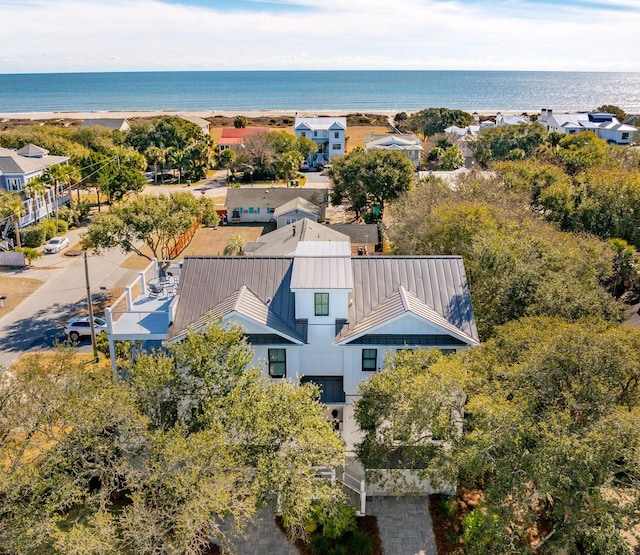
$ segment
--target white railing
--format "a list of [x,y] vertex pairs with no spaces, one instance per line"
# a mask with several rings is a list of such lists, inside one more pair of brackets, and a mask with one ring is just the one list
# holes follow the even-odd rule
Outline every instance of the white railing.
[[362,516],[366,514],[366,483],[364,478],[360,479],[351,475],[344,470],[338,475],[335,468],[317,466],[319,467],[313,467],[320,477],[331,481],[331,485],[335,485],[336,479],[349,491],[355,493],[358,498],[359,509],[357,506],[356,511],[358,515]]

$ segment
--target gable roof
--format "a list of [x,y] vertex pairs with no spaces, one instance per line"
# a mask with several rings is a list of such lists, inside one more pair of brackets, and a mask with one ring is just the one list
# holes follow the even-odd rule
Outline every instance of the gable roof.
[[94,119],[86,119],[81,123],[80,127],[86,127],[97,126],[105,128],[111,130],[125,130],[129,128],[130,124],[126,118],[98,118]]
[[347,130],[347,122],[346,117],[302,117],[296,116],[294,127],[295,130],[332,130],[336,129],[343,130]]
[[173,324],[169,328],[167,337],[169,341],[178,339],[185,334],[190,326],[202,325],[211,317],[221,317],[234,311],[283,333],[301,342],[306,341],[306,323],[296,321],[294,296],[289,287],[290,283],[293,259],[280,257],[185,257],[180,282],[179,300]]
[[227,146],[243,144],[244,140],[248,137],[254,135],[264,134],[273,130],[267,127],[248,127],[244,128],[222,128],[221,137],[217,144]]
[[[349,241],[349,237],[336,230],[307,218],[303,218],[294,224],[289,224],[269,233],[261,236],[254,242],[248,243],[245,247],[245,252],[250,255],[256,253],[261,256],[270,255],[290,255],[294,253],[300,241]],[[294,226],[296,230],[296,235],[292,234]]]
[[201,118],[197,116],[185,114],[178,114],[178,117],[186,121],[193,123],[197,125],[203,129],[203,131],[209,128],[211,124],[207,119]]
[[226,205],[227,209],[251,207],[269,207],[276,208],[286,203],[299,197],[316,205],[322,207],[326,207],[328,203],[328,189],[315,189],[306,187],[298,188],[287,188],[283,187],[269,188],[255,188],[234,188],[228,189],[226,199]]
[[293,211],[302,211],[315,216],[319,217],[321,213],[320,207],[300,197],[295,198],[277,207],[272,215],[276,218]]
[[462,258],[457,256],[411,257],[381,256],[369,257],[352,257],[354,284],[353,303],[349,308],[348,322],[342,329],[337,340],[342,341],[347,337],[353,338],[352,329],[361,329],[361,322],[384,301],[403,288],[465,335],[480,343],[471,306],[471,300]]
[[[314,288],[325,289],[352,289],[347,321],[337,333],[335,343],[346,344],[373,337],[376,329],[388,322],[406,315],[429,323],[456,340],[472,345],[479,343],[462,257],[450,256],[425,257],[345,256],[326,256],[321,243],[315,242],[309,250],[303,249],[294,257],[186,257],[183,264],[177,310],[168,334],[169,341],[179,339],[190,326],[204,325],[209,317],[223,317],[235,313],[274,330],[278,335],[306,343],[306,321],[295,320],[295,295],[292,290]],[[330,242],[326,247],[334,249],[338,243]]]

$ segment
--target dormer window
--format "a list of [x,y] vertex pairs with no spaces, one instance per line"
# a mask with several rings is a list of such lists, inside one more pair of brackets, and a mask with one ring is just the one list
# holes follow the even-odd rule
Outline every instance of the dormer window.
[[329,293],[314,293],[314,312],[315,316],[329,316]]

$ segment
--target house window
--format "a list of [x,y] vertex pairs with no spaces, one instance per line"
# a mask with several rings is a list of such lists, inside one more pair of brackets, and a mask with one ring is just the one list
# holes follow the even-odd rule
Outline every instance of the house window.
[[332,145],[332,149],[335,150],[342,150],[342,144],[340,143],[335,143]]
[[18,192],[21,190],[21,183],[19,178],[7,178],[6,183],[7,183],[7,187],[9,191]]
[[239,214],[243,214],[244,209],[243,208],[239,208]]
[[304,131],[302,131],[301,134],[302,137],[306,137],[306,132]]
[[267,209],[267,213],[270,214],[276,213],[275,212],[275,208],[268,207]]
[[325,129],[325,131],[323,131],[323,137],[328,137],[328,133]]
[[253,214],[254,213],[254,209],[253,207],[249,207],[248,212],[249,210],[249,214]]
[[362,371],[370,372],[377,370],[377,349],[362,349]]
[[314,293],[314,309],[315,316],[329,316],[329,293]]
[[337,131],[335,132],[334,133],[334,138],[338,139],[339,137],[339,132]]
[[260,209],[261,211],[260,207],[257,207],[256,209],[256,213],[259,214],[260,214]]
[[282,378],[286,377],[286,349],[268,349],[268,353],[269,373],[270,377],[277,378]]
[[623,132],[622,135],[621,139],[624,140],[628,140],[629,138],[629,133],[627,132]]
[[314,130],[313,135],[315,137],[319,136],[318,135],[318,131],[316,130]]

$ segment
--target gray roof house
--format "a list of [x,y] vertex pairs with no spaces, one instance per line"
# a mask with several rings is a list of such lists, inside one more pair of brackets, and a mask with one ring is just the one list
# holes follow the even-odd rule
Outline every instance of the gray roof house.
[[552,109],[542,109],[538,121],[544,125],[549,132],[554,131],[565,134],[575,134],[584,131],[590,131],[600,138],[610,143],[624,145],[632,144],[634,135],[638,131],[635,127],[619,122],[613,114],[590,112],[568,113],[554,113]]
[[[306,240],[292,241],[293,252],[284,256],[271,254],[270,245],[282,246],[293,236],[290,225],[274,232],[279,239],[267,242],[248,257],[186,257],[179,271],[179,284],[163,295],[147,295],[146,281],[157,276],[158,264],[152,265],[106,313],[109,345],[115,355],[115,340],[154,340],[169,343],[181,341],[189,331],[196,332],[213,319],[241,325],[254,352],[253,365],[263,368],[265,377],[274,380],[290,379],[316,383],[321,391],[321,401],[336,414],[341,434],[351,452],[360,438],[353,414],[359,384],[382,368],[384,357],[401,349],[434,348],[450,353],[480,344],[462,258],[457,256],[352,256],[349,241],[334,231],[322,229],[312,221],[299,224]],[[143,291],[135,300],[131,294],[134,289]],[[126,300],[127,310],[121,308]]]
[[[59,206],[68,202],[68,195],[60,184],[55,192],[52,185],[43,195],[36,195],[33,199],[24,192],[24,187],[32,180],[43,175],[45,169],[58,165],[66,165],[70,157],[50,155],[48,150],[30,143],[16,150],[0,147],[0,188],[22,194],[25,206],[25,215],[20,219],[19,226],[23,227],[31,224],[47,216],[55,207],[56,201]],[[5,235],[9,229],[9,222],[0,222],[0,236]]]
[[371,134],[365,136],[365,151],[379,150],[394,151],[400,152],[409,158],[416,168],[420,165],[420,160],[424,149],[421,144],[420,140],[416,135],[410,134]]
[[86,127],[93,127],[95,126],[104,128],[110,130],[116,130],[126,132],[132,127],[126,118],[90,118],[83,121],[80,126],[81,128]]
[[291,209],[295,212],[296,209],[300,210],[299,220],[303,217],[311,217],[320,220],[324,219],[325,210],[328,204],[328,189],[300,188],[285,188],[281,187],[269,188],[244,188],[228,189],[226,199],[227,216],[230,222],[236,223],[255,222],[268,222],[276,219],[276,210],[281,210],[277,213],[283,218],[283,226],[293,221],[287,222],[287,211]]

